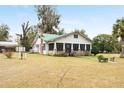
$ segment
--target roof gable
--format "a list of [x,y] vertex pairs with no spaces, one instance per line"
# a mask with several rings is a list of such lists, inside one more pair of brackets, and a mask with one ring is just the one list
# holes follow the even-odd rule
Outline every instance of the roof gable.
[[73,34],[78,34],[82,36],[82,37],[91,42],[91,39],[87,37],[79,32],[72,32],[67,34],[61,35],[60,35],[57,37],[53,39],[48,40],[51,41],[55,41],[62,38],[66,37]]

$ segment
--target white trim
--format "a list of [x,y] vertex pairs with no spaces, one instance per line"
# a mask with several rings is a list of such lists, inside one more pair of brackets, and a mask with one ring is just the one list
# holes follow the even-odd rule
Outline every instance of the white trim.
[[63,51],[65,51],[65,43],[63,43]]
[[73,44],[75,43],[71,43],[71,52],[75,51],[73,49]]

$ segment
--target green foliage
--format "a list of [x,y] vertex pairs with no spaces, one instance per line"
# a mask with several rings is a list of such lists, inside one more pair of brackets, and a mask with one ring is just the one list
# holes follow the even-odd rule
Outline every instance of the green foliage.
[[122,42],[123,40],[124,42],[124,17],[120,18],[122,19],[117,19],[115,24],[113,24],[113,28],[112,35],[116,38],[120,37]]
[[27,23],[23,23],[22,25],[22,29],[23,33],[21,36],[20,41],[21,39],[21,46],[26,47],[26,50],[28,50],[27,46],[28,40],[28,36],[27,35],[30,29],[29,24],[29,20]]
[[22,46],[26,48],[26,51],[29,51],[31,49],[32,45],[33,42],[36,35],[36,31],[37,27],[35,26],[29,26],[29,22],[25,23],[23,23],[22,26],[22,34],[17,34],[20,38],[20,40],[18,41],[21,47]]
[[32,26],[29,28],[31,28],[27,34],[27,46],[26,47],[28,51],[32,48],[32,44],[36,36],[36,32],[37,34],[36,29],[37,29],[36,26]]
[[4,41],[8,40],[9,36],[9,30],[10,30],[8,26],[5,24],[1,24],[0,27],[0,41]]
[[37,8],[36,9],[38,17],[38,18],[41,24],[40,26],[42,30],[44,33],[57,34],[57,31],[54,29],[58,29],[58,26],[60,22],[60,15],[57,14],[56,9],[54,6],[50,5],[39,5],[35,7]]
[[88,35],[87,35],[85,30],[83,29],[78,30],[80,29],[78,29],[73,30],[76,32],[79,32],[86,37],[88,37]]
[[106,58],[102,55],[99,55],[98,58],[99,62],[108,62],[108,58]]
[[11,52],[4,52],[4,54],[7,58],[11,59],[9,58],[12,58],[13,53]]
[[[117,39],[120,38],[120,44],[123,45],[124,45],[124,17],[120,18],[122,19],[117,19],[115,24],[113,24],[113,29],[112,33],[113,37]],[[124,50],[123,52],[124,48],[123,46],[121,50],[120,57],[122,57],[123,59],[124,55]]]
[[93,55],[94,53],[94,56],[99,53],[99,48],[97,46],[93,46],[91,52]]
[[[104,34],[99,34],[101,35],[97,35],[97,36],[93,38],[92,45],[93,49],[92,50],[94,53],[94,50],[96,50],[97,53],[98,51],[102,53],[105,52],[109,53],[112,52],[116,52],[120,51],[119,45],[120,45],[117,40],[112,37],[112,35]],[[94,49],[94,48],[95,48],[95,49]]]
[[58,29],[60,30],[56,33],[59,35],[61,35],[65,34],[63,27],[62,29]]
[[100,60],[104,58],[103,55],[98,55],[98,59]]

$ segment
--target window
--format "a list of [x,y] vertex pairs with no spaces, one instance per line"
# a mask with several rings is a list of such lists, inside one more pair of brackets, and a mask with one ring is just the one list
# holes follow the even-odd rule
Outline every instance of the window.
[[90,51],[90,44],[86,44],[86,50],[89,51]]
[[54,48],[54,43],[50,43],[52,44],[49,44],[49,50],[53,50]]
[[73,44],[73,49],[74,51],[78,51],[78,49],[79,45],[77,44]]
[[81,51],[85,51],[85,44],[80,44],[80,49]]
[[56,43],[57,49],[57,51],[63,51],[63,43]]
[[78,35],[74,34],[74,38],[78,38]]

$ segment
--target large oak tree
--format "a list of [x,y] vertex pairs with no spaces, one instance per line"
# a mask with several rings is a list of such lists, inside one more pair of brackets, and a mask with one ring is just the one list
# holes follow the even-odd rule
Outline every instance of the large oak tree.
[[100,53],[107,52],[116,52],[120,51],[120,45],[117,40],[116,40],[111,36],[113,35],[104,34],[101,34],[97,35],[97,36],[93,38],[92,43],[92,52],[96,54],[100,52]]
[[39,6],[34,6],[36,7],[38,19],[40,23],[40,28],[41,28],[43,33],[57,34],[56,28],[57,29],[59,29],[58,26],[60,22],[60,15],[57,13],[56,8],[55,6],[47,5],[37,5]]

